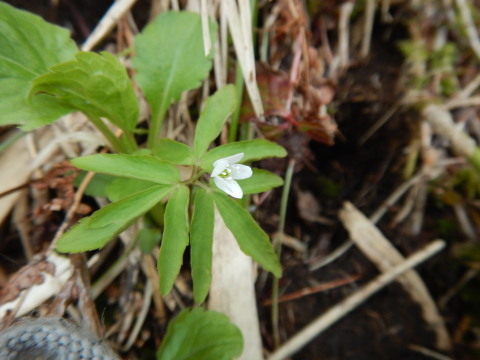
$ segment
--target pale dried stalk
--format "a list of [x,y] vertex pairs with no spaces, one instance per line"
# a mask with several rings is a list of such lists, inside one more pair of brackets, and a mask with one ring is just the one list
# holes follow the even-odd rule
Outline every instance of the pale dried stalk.
[[432,350],[416,344],[411,344],[407,347],[411,350],[419,353],[429,358],[439,360],[453,360],[451,357],[443,355],[443,354],[433,351]]
[[463,89],[456,95],[454,99],[465,99],[471,96],[476,89],[480,86],[480,74],[478,74],[477,76],[466,85],[464,89]]
[[340,9],[339,22],[339,48],[338,53],[340,70],[348,66],[349,62],[349,44],[350,40],[349,29],[349,23],[352,11],[354,6],[354,2],[348,1],[341,5]]
[[204,48],[204,52],[205,56],[208,56],[211,50],[212,46],[209,28],[208,11],[208,9],[207,0],[201,0],[200,12],[201,18],[202,29]]
[[374,16],[376,7],[376,0],[367,0],[365,8],[364,30],[361,48],[360,54],[361,58],[365,58],[369,54],[371,42],[371,38],[374,20]]
[[[383,235],[364,214],[359,211],[350,203],[346,202],[340,212],[339,216],[349,233],[351,238],[362,252],[378,267],[380,271],[385,272],[402,263],[405,259],[402,255]],[[422,309],[423,318],[435,333],[437,337],[437,347],[443,350],[447,350],[451,348],[451,341],[443,321],[439,313],[435,303],[431,297],[426,286],[420,276],[413,269],[398,278],[398,280],[414,301],[418,303]]]
[[122,351],[127,351],[131,348],[138,336],[141,330],[149,310],[152,298],[153,292],[152,282],[147,278],[143,295],[142,307],[140,313],[137,315],[135,324],[124,347],[123,346]]
[[228,21],[228,25],[232,38],[236,54],[241,67],[246,87],[252,103],[255,114],[259,118],[263,117],[264,110],[258,87],[256,80],[256,76],[253,47],[253,41],[251,33],[251,22],[247,24],[248,20],[251,19],[250,14],[244,14],[244,12],[250,12],[250,7],[249,0],[240,0],[240,11],[235,0],[225,0],[221,2],[223,3],[222,10],[226,13],[226,17]]
[[436,240],[417,252],[410,256],[401,263],[383,273],[356,292],[331,308],[326,312],[304,328],[268,357],[267,360],[283,360],[295,353],[326,329],[364,302],[371,296],[396,279],[400,275],[416,266],[431,257],[440,250],[444,248],[445,244],[443,240]]
[[470,45],[472,49],[476,55],[479,60],[480,58],[480,42],[478,33],[469,8],[469,5],[466,0],[455,0],[457,6],[463,23],[465,27]]
[[227,315],[235,325],[239,327],[244,339],[244,350],[239,360],[259,360],[263,359],[255,292],[253,264],[252,259],[241,251],[234,237],[217,211],[215,211],[215,218],[212,265],[212,279],[209,298],[209,309],[218,311]]
[[153,287],[153,291],[152,295],[155,306],[156,312],[156,317],[162,322],[164,322],[166,318],[166,314],[165,305],[161,296],[159,286],[159,277],[155,262],[154,261],[152,255],[148,254],[143,254],[141,261],[141,267],[145,275],[150,281]]
[[476,146],[475,141],[471,138],[463,131],[456,126],[450,113],[437,105],[428,105],[423,111],[423,117],[432,127],[435,133],[450,140],[452,149],[456,154],[464,157],[469,158],[474,154]]
[[450,110],[458,108],[476,106],[480,106],[480,96],[472,96],[474,97],[462,98],[455,98],[451,100],[450,100],[442,107],[446,110]]
[[31,233],[32,227],[29,218],[28,191],[23,189],[19,194],[19,198],[16,202],[13,211],[12,221],[16,228],[21,240],[22,245],[26,258],[30,261],[34,255],[34,252],[31,243]]

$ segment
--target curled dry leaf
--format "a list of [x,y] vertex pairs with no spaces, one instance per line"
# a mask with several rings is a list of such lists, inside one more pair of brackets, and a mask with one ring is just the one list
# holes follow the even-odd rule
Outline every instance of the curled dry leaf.
[[0,292],[0,327],[8,317],[13,315],[15,317],[23,315],[35,308],[51,297],[56,295],[60,292],[67,281],[73,275],[73,266],[69,258],[55,253],[51,253],[45,257],[38,258],[22,268],[13,275],[9,280],[7,284]]

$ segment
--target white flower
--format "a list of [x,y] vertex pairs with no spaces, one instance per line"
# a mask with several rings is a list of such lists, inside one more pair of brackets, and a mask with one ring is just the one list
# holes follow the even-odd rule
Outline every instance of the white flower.
[[218,160],[213,163],[214,168],[211,174],[217,187],[232,197],[239,199],[243,197],[243,192],[240,186],[235,180],[239,180],[246,179],[252,176],[252,169],[248,166],[237,163],[244,157],[244,153],[241,153],[224,158]]

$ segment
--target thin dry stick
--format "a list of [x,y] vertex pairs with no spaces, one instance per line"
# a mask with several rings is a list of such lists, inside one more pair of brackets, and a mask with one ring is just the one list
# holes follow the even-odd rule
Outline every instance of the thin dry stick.
[[405,261],[385,272],[380,275],[359,290],[328,310],[328,311],[316,319],[294,336],[270,356],[266,360],[281,360],[286,358],[293,354],[303,347],[315,337],[343,317],[381,289],[392,282],[400,275],[416,266],[432,256],[444,248],[445,242],[441,240],[436,240],[427,246],[405,259]]
[[[345,202],[343,207],[339,213],[339,217],[353,240],[357,246],[368,259],[372,261],[381,272],[385,272],[392,267],[403,262],[405,257],[398,251],[368,219],[349,202]],[[397,280],[410,295],[413,301],[419,304],[422,310],[422,316],[429,326],[436,334],[436,343],[438,348],[444,350],[448,350],[451,345],[450,338],[442,319],[432,298],[426,286],[416,271],[410,270],[397,279]]]
[[475,53],[478,59],[480,59],[480,43],[479,36],[477,32],[476,27],[472,18],[471,12],[469,8],[469,5],[466,0],[455,0],[466,31],[472,49]]
[[390,22],[392,21],[392,17],[389,12],[390,6],[390,0],[382,0],[381,8],[382,20],[382,21],[386,22]]
[[141,268],[145,275],[150,281],[152,285],[153,294],[152,295],[155,306],[156,312],[155,314],[162,324],[166,321],[166,316],[167,318],[165,307],[162,296],[161,297],[159,286],[159,276],[153,258],[151,254],[143,254],[141,261]]
[[[396,203],[401,196],[412,186],[422,180],[422,178],[429,179],[428,175],[422,172],[412,177],[399,186],[380,206],[369,218],[372,223],[376,223],[379,221],[392,205]],[[311,264],[309,270],[314,271],[329,264],[337,259],[347,252],[353,245],[353,241],[349,239],[331,253],[322,259],[318,262]]]
[[407,347],[411,350],[419,353],[426,356],[427,357],[438,360],[453,360],[452,358],[444,355],[440,353],[433,351],[430,349],[415,344],[411,344]]
[[464,89],[459,92],[454,98],[455,99],[465,99],[471,96],[476,89],[480,86],[480,74],[477,74],[474,79],[469,82],[464,88]]
[[370,127],[365,134],[362,135],[358,141],[359,145],[363,145],[371,136],[389,120],[395,113],[399,108],[400,104],[396,103],[385,112],[383,116]]
[[438,302],[440,308],[444,308],[449,301],[464,287],[467,283],[478,275],[479,271],[478,269],[472,269],[474,268],[470,269],[461,277],[459,281],[457,281],[456,285],[449,289],[446,294],[442,296]]
[[113,280],[124,270],[128,262],[128,257],[133,255],[130,253],[134,250],[136,243],[132,238],[126,247],[122,254],[108,270],[104,272],[100,278],[91,286],[92,299],[96,299]]
[[349,38],[350,40],[349,31],[349,22],[351,14],[353,10],[354,3],[349,1],[348,1],[341,5],[340,11],[339,22],[339,48],[338,52],[339,60],[339,64],[340,70],[348,66],[349,60]]
[[130,9],[134,5],[137,0],[117,0],[109,9],[99,23],[95,29],[82,46],[81,49],[83,51],[90,51],[115,27],[118,22]]
[[[253,41],[251,34],[251,23],[248,24],[248,29],[244,29],[243,26],[247,26],[248,14],[243,14],[240,12],[250,11],[249,3],[244,0],[242,0],[240,10],[234,0],[224,0],[222,3],[222,9],[225,13],[228,21],[228,25],[233,42],[236,54],[242,70],[246,88],[251,100],[254,111],[257,117],[261,118],[264,114],[264,110],[258,87],[256,80],[256,73],[254,64]],[[249,34],[247,37],[245,34]]]
[[141,330],[144,323],[150,307],[152,296],[153,290],[152,283],[148,278],[146,281],[143,297],[142,307],[140,312],[137,316],[135,324],[131,332],[127,342],[122,349],[124,352],[129,350],[132,346],[137,338],[139,333]]
[[77,209],[80,204],[83,194],[89,183],[95,174],[95,172],[88,172],[85,177],[82,181],[74,196],[73,203],[69,209],[66,215],[64,220],[59,229],[58,229],[52,242],[50,245],[47,253],[52,252],[55,248],[59,238],[61,237],[69,225]]
[[201,12],[200,10],[201,18],[202,29],[204,48],[204,53],[207,57],[210,52],[212,47],[210,34],[209,27],[208,11],[207,4],[207,0],[201,0]]
[[365,10],[364,30],[361,48],[360,55],[363,59],[369,54],[371,42],[371,38],[374,20],[375,9],[376,7],[376,0],[367,0]]
[[22,193],[14,206],[12,219],[16,229],[17,229],[27,260],[31,260],[34,255],[34,251],[31,242],[31,223],[26,219],[28,215],[28,211],[27,210],[28,206],[28,202],[27,198],[28,194],[27,190],[22,190]]
[[442,108],[446,110],[450,110],[458,108],[475,106],[479,106],[480,104],[480,96],[472,96],[474,97],[464,98],[455,98],[447,102]]

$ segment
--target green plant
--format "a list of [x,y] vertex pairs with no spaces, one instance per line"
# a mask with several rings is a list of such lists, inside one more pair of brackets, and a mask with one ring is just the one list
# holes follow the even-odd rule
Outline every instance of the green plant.
[[[143,92],[151,110],[146,147],[136,141],[139,107],[134,88],[125,68],[116,57],[108,53],[79,52],[65,30],[47,23],[33,15],[0,2],[0,108],[0,124],[19,124],[25,131],[49,124],[60,116],[79,110],[105,135],[115,153],[90,155],[70,160],[77,168],[110,176],[106,192],[112,202],[75,225],[58,240],[57,250],[61,252],[80,252],[101,248],[138,219],[160,207],[165,210],[163,217],[149,216],[149,223],[163,230],[158,266],[161,294],[168,294],[180,270],[185,249],[190,244],[191,263],[195,302],[202,303],[208,294],[211,278],[212,247],[215,207],[237,240],[241,249],[278,278],[281,274],[281,266],[267,235],[244,208],[224,193],[240,198],[245,194],[262,192],[282,184],[282,179],[266,170],[252,169],[237,162],[249,162],[269,157],[283,157],[287,153],[279,145],[262,139],[234,142],[210,149],[229,117],[236,108],[236,88],[232,85],[227,85],[208,98],[197,122],[192,147],[174,140],[160,137],[163,122],[169,106],[180,99],[182,92],[198,87],[210,72],[212,54],[204,55],[200,15],[184,12],[165,12],[147,26],[135,39],[135,53],[132,58],[136,82]],[[210,36],[215,40],[216,24],[210,20]],[[188,167],[187,176],[181,176],[180,167]],[[142,234],[148,238],[159,234],[155,232]],[[117,137],[112,128],[120,129],[121,136]]]

